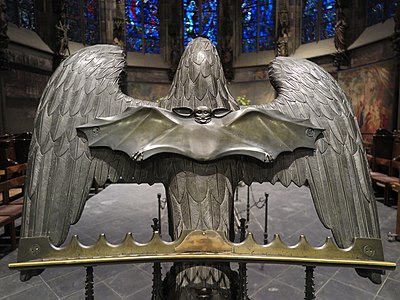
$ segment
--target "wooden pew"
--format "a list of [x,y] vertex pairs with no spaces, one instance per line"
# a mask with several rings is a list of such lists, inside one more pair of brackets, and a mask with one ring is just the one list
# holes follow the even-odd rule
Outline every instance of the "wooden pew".
[[8,167],[5,170],[5,177],[9,184],[9,196],[11,204],[22,204],[23,202],[24,187],[26,178],[26,173],[27,165],[26,163],[20,164]]
[[367,155],[367,157],[371,170],[370,174],[375,190],[379,187],[383,188],[384,204],[389,205],[392,190],[391,186],[398,181],[398,172],[393,167],[394,158],[396,154],[400,154],[400,136],[385,130],[379,129],[374,135],[371,150],[371,154]]
[[381,174],[373,174],[373,172],[371,172],[371,177],[373,181],[374,182],[379,186],[383,187],[384,189],[384,204],[389,206],[390,202],[390,197],[392,189],[393,184],[399,183],[399,177],[397,176],[390,176],[394,173],[393,171],[399,162],[394,161],[390,161],[389,165],[390,171],[389,170],[389,175]]
[[2,199],[0,207],[0,226],[5,228],[5,234],[10,236],[10,240],[12,249],[15,249],[17,246],[17,241],[15,224],[15,220],[22,216],[23,205],[10,204],[9,189],[12,185],[10,185],[9,181],[5,181],[0,183],[0,194],[2,195]]

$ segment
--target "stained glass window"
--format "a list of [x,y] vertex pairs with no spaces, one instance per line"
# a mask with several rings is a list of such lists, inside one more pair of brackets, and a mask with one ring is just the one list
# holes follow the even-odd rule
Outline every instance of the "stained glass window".
[[183,0],[184,18],[184,44],[185,46],[196,37],[201,36],[207,38],[216,45],[217,44],[218,22],[218,0]]
[[86,45],[92,45],[100,42],[99,17],[99,5],[98,0],[67,0],[67,14],[69,30],[68,32],[69,38],[73,41],[82,43]]
[[395,15],[397,6],[398,4],[397,0],[368,0],[367,9],[367,25],[370,26],[378,23],[383,22],[387,19]]
[[126,0],[125,15],[126,13],[126,46],[128,51],[158,54],[160,53],[160,38],[159,34],[160,30],[160,22],[158,16],[158,0]]
[[242,0],[242,53],[269,50],[274,48],[275,26],[275,1],[271,0]]
[[306,43],[313,42],[330,38],[334,37],[335,34],[336,16],[335,0],[303,0],[302,15],[302,43]]
[[35,30],[35,22],[34,5],[33,0],[6,0],[7,12],[8,21],[17,25],[17,26],[25,28],[31,30]]

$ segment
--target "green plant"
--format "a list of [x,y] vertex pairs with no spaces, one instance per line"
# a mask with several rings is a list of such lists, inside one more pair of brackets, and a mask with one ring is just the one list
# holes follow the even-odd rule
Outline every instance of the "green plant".
[[163,101],[164,101],[166,97],[160,97],[156,99],[156,103],[159,104]]
[[241,95],[243,96],[238,96],[236,99],[237,104],[241,106],[247,106],[251,104],[251,100],[246,97],[246,95]]

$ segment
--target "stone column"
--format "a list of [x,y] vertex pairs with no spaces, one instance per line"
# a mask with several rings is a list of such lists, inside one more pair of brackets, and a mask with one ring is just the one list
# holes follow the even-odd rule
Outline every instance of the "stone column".
[[288,3],[289,30],[288,51],[289,55],[293,54],[298,47],[300,46],[301,42],[301,32],[302,10],[302,1],[300,0],[289,0]]
[[397,71],[396,77],[397,81],[397,89],[395,92],[395,98],[397,95],[397,108],[398,114],[396,119],[397,123],[393,125],[396,126],[397,130],[400,130],[400,125],[399,121],[400,115],[400,4],[398,4],[397,7],[396,13],[394,17],[395,23],[394,33],[392,37],[393,47],[396,53],[396,57],[395,60],[397,67],[396,69]]
[[3,78],[4,74],[8,68],[8,53],[7,51],[8,47],[9,39],[7,35],[7,28],[6,5],[5,0],[0,0],[0,135],[5,134],[5,118],[4,114],[5,110],[5,99],[4,86],[4,82]]
[[6,5],[5,0],[0,0],[0,70],[3,69],[7,69],[8,57],[7,49],[8,47],[9,39],[7,35],[7,31],[8,25],[6,13]]
[[233,37],[234,23],[231,17],[234,15],[234,6],[230,5],[229,1],[221,1],[220,18],[220,37],[219,39],[221,63],[223,68],[226,79],[230,81],[234,79],[233,61]]

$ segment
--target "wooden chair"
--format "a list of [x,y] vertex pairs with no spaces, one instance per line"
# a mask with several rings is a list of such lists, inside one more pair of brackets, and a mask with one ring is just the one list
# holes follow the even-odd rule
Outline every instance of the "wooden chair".
[[[400,240],[400,182],[392,185],[392,190],[396,192],[397,192],[397,209],[396,226],[396,235],[395,235],[397,240]],[[390,236],[390,233],[389,236],[389,240],[392,240]],[[393,236],[392,237],[393,239]]]
[[5,235],[9,235],[12,249],[15,249],[17,246],[17,241],[15,224],[15,220],[22,216],[23,205],[17,205],[15,204],[11,205],[10,202],[9,191],[12,186],[9,181],[5,181],[0,183],[0,194],[2,195],[2,199],[0,207],[0,227],[5,226]]
[[24,164],[19,164],[11,166],[5,168],[5,174],[6,180],[8,180],[15,177],[18,177],[26,175],[27,165],[27,163],[22,163]]
[[[20,198],[23,198],[25,181],[26,179],[26,174],[27,164],[26,163],[7,167],[5,170],[5,176],[9,184],[9,194],[10,202],[13,204],[22,204],[23,200]],[[14,202],[17,201],[19,202]]]

